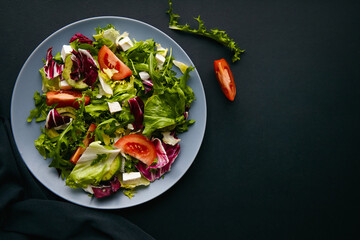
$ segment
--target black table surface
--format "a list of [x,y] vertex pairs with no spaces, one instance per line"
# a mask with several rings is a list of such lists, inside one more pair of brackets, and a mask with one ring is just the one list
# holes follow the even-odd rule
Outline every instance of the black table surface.
[[[263,1],[241,0],[237,1],[173,0],[174,12],[180,15],[180,23],[198,27],[193,17],[200,15],[208,28],[224,30],[246,51],[238,62],[231,63],[231,51],[214,41],[197,36],[169,29],[168,1],[93,1],[15,1],[2,2],[0,11],[1,33],[0,39],[1,53],[1,116],[9,120],[12,90],[21,67],[32,52],[45,38],[57,30],[78,20],[98,16],[119,16],[137,19],[152,25],[169,35],[186,51],[198,70],[205,90],[207,107],[207,122],[204,140],[196,159],[184,176],[172,188],[153,200],[135,207],[104,212],[122,216],[141,228],[156,239],[356,239],[359,235],[356,231],[359,225],[360,202],[359,185],[359,130],[360,62],[359,1],[289,1],[285,0]],[[237,90],[235,101],[231,102],[224,97],[216,80],[213,68],[213,61],[224,57],[229,63],[235,79]],[[48,192],[49,198],[58,201],[65,201]]]

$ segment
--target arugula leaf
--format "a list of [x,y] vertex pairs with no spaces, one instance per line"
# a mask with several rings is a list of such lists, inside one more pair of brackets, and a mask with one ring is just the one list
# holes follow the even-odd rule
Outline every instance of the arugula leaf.
[[53,158],[49,166],[57,169],[60,173],[62,178],[67,177],[70,173],[74,166],[69,160],[71,156],[78,146],[83,145],[82,141],[86,133],[89,125],[85,123],[84,108],[85,108],[84,103],[84,95],[80,100],[80,106],[76,113],[75,117],[65,129],[61,131],[59,135],[55,137],[50,136],[48,131],[42,130],[43,134],[42,133],[36,141],[35,139],[35,146],[41,154],[46,158]]
[[147,59],[150,53],[153,53],[155,50],[155,43],[153,39],[147,39],[149,40],[143,41],[135,42],[133,47],[132,47],[125,52],[124,53],[125,55],[125,59],[131,59],[132,61],[140,63],[144,63]]
[[170,17],[169,24],[169,28],[174,30],[178,30],[195,34],[210,38],[227,47],[234,53],[232,60],[234,62],[240,60],[240,55],[246,50],[242,50],[238,47],[236,42],[228,36],[226,32],[216,29],[212,29],[208,30],[205,28],[204,21],[200,19],[200,15],[196,18],[193,18],[198,22],[199,26],[198,29],[194,29],[189,26],[188,24],[182,25],[181,26],[178,22],[180,15],[173,13],[172,2],[172,0],[169,0],[169,10],[166,12],[168,13]]

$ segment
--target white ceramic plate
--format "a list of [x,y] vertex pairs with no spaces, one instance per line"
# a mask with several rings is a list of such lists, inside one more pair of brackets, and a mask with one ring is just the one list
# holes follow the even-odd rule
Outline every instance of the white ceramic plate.
[[91,38],[95,31],[95,27],[104,27],[111,23],[120,32],[127,32],[138,41],[152,38],[164,47],[172,48],[174,57],[185,64],[194,66],[189,57],[177,43],[164,33],[149,24],[128,18],[110,16],[91,18],[79,21],[62,28],[51,35],[38,46],[29,57],[23,66],[18,76],[13,92],[11,106],[11,119],[12,129],[17,147],[26,165],[33,175],[47,188],[59,196],[73,203],[92,208],[107,209],[119,209],[137,205],[153,199],[163,193],[175,184],[186,172],[194,160],[202,143],[206,122],[206,103],[204,89],[199,75],[196,69],[192,71],[188,83],[195,93],[196,99],[190,111],[190,118],[196,120],[195,124],[190,127],[189,131],[179,136],[182,140],[180,154],[172,166],[171,171],[164,175],[163,179],[156,180],[148,186],[138,188],[134,197],[130,199],[120,192],[107,198],[99,199],[89,197],[84,191],[67,187],[54,168],[49,168],[50,159],[45,160],[38,152],[34,145],[34,141],[38,138],[41,133],[40,127],[45,123],[26,123],[30,110],[34,108],[33,96],[35,91],[41,92],[41,77],[39,71],[43,66],[43,60],[46,56],[46,52],[49,47],[53,47],[53,53],[61,51],[62,45],[66,44],[75,33],[80,33]]

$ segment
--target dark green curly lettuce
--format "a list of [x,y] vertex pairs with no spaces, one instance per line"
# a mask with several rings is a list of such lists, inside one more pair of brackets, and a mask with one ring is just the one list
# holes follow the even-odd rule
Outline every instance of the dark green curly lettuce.
[[169,10],[166,12],[168,13],[170,17],[169,24],[169,28],[176,30],[178,30],[195,34],[210,38],[225,46],[229,48],[233,53],[232,61],[235,62],[239,60],[240,60],[240,55],[246,51],[242,50],[238,47],[236,42],[228,36],[226,32],[217,29],[213,29],[207,30],[204,24],[204,21],[200,19],[200,16],[196,17],[198,18],[193,18],[198,21],[199,26],[198,29],[194,29],[189,26],[188,24],[182,25],[181,26],[178,22],[180,15],[173,13],[172,2],[172,0],[169,0]]

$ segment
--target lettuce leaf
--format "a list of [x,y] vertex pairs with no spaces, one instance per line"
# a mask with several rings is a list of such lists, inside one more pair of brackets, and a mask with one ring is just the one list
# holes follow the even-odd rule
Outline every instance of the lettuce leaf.
[[112,100],[115,101],[121,102],[126,100],[126,101],[130,99],[135,97],[137,92],[136,88],[134,86],[134,81],[135,81],[133,76],[131,76],[129,81],[125,80],[118,81],[114,81],[110,84],[112,89],[113,89],[113,95]]
[[[143,177],[142,177],[138,179],[129,184],[124,184],[121,177],[120,179],[119,177],[119,180],[121,184],[122,188],[124,188],[128,190],[133,189],[138,186],[148,186],[150,183],[150,181]],[[125,195],[127,195],[129,197],[126,193]]]
[[87,114],[94,118],[99,118],[101,114],[110,112],[109,111],[108,103],[104,102],[101,104],[90,104],[86,106],[85,105],[85,110]]
[[145,136],[150,137],[153,132],[159,129],[170,128],[175,128],[179,124],[185,121],[184,115],[185,109],[185,97],[184,93],[180,87],[177,85],[172,88],[164,88],[163,94],[159,94],[151,96],[147,101],[145,105],[144,114],[144,125],[145,127],[143,133]]
[[[97,186],[100,182],[104,175],[110,170],[110,166],[112,162],[116,157],[120,151],[119,149],[110,150],[101,145],[100,146],[100,142],[93,142],[87,147],[85,151],[79,159],[76,165],[69,175],[66,179],[66,185],[73,188],[85,188],[89,185]],[[98,161],[94,163],[94,160],[98,159],[98,154],[106,154],[107,156],[106,158],[102,158]]]
[[116,48],[116,41],[115,43],[116,38],[120,36],[119,32],[115,30],[115,28],[113,25],[109,24],[106,27],[102,28],[99,27],[95,29],[97,33],[98,34],[94,35],[93,36],[95,40],[94,45],[97,49],[99,49],[104,45],[105,45],[114,52],[115,52]]
[[39,152],[44,158],[45,160],[47,157],[47,153],[54,151],[56,147],[56,143],[52,141],[51,140],[45,133],[42,133],[36,141],[35,139],[35,146],[36,148]]

